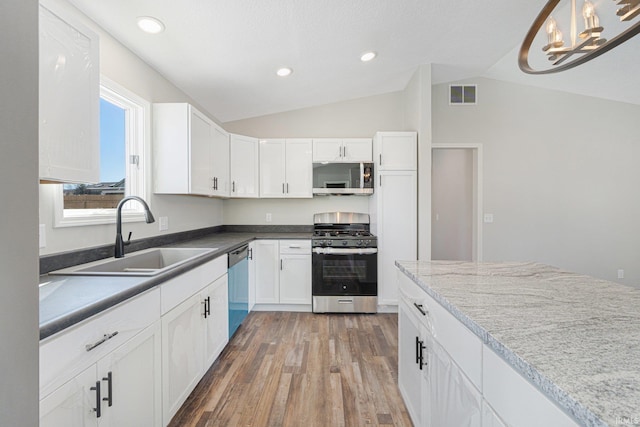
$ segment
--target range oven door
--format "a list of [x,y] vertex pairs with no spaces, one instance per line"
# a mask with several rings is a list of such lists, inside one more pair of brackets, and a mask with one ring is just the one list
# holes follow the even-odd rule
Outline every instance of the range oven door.
[[377,248],[314,248],[312,255],[312,296],[377,296]]

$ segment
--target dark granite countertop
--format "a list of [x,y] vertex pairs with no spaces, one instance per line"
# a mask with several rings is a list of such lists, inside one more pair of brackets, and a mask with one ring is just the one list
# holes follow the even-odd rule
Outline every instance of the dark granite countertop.
[[216,250],[179,266],[165,273],[153,277],[99,276],[57,276],[45,274],[40,277],[39,290],[40,312],[40,340],[44,339],[132,297],[148,290],[168,280],[233,250],[256,239],[311,239],[311,232],[218,232],[196,238],[163,245],[168,247],[217,248]]

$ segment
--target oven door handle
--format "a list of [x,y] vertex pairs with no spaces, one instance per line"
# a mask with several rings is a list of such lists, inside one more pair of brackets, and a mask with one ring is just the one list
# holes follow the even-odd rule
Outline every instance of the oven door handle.
[[325,248],[317,247],[312,249],[314,254],[339,255],[346,255],[353,254],[364,255],[375,254],[378,252],[377,248]]

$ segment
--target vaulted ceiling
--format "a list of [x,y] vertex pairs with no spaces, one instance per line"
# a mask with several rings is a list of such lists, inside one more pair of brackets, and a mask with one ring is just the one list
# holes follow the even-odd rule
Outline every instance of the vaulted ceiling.
[[[606,60],[555,76],[538,77],[525,75],[517,69],[517,50],[532,21],[547,1],[543,0],[447,0],[108,0],[69,0],[74,5],[223,122],[401,90],[420,64],[432,63],[434,84],[470,77],[484,76],[640,103],[640,88],[633,77],[638,68],[637,42],[631,41],[608,54]],[[136,27],[136,18],[140,16],[152,16],[164,22],[165,31],[156,35],[145,34]],[[377,51],[377,58],[367,63],[360,61],[360,55],[367,51]],[[294,73],[285,79],[275,75],[279,67],[291,67]],[[628,56],[622,51],[631,52],[631,62],[624,62]],[[611,65],[621,60],[624,68]],[[617,75],[606,77],[611,70],[617,71]]]

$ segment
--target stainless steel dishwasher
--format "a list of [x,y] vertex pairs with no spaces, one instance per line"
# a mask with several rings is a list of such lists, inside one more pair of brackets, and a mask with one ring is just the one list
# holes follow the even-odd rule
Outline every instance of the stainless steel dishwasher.
[[247,315],[248,313],[248,245],[244,245],[228,254],[228,294],[229,302],[228,306],[229,314],[229,338],[231,338]]

